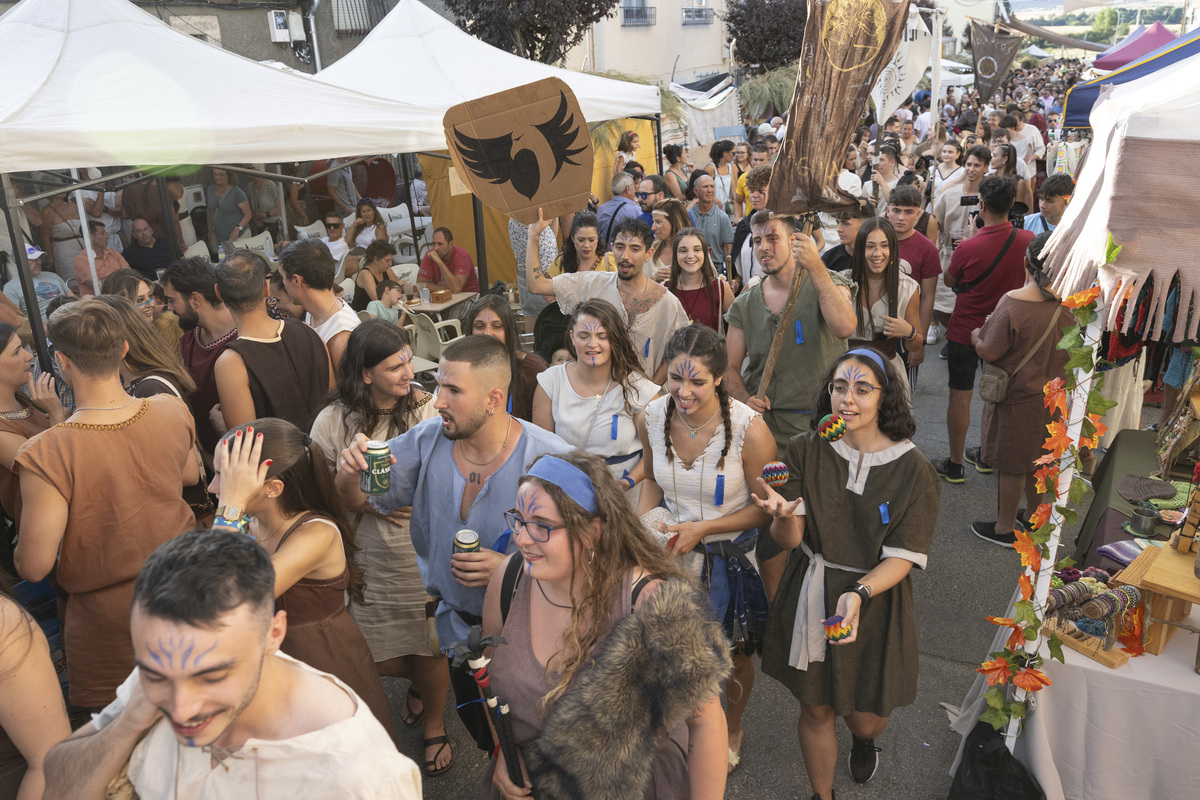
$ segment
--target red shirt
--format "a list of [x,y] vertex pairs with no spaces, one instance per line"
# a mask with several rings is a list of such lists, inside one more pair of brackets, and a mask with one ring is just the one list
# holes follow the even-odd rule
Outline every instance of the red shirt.
[[939,249],[925,236],[918,231],[913,231],[912,235],[905,239],[899,241],[899,253],[901,259],[908,262],[911,270],[910,276],[919,283],[925,278],[935,278],[942,273]]
[[[1023,285],[1025,280],[1024,256],[1027,247],[1034,237],[1032,231],[1018,230],[1004,257],[985,281],[965,293],[956,295],[955,307],[946,332],[946,340],[971,345],[971,331],[980,327],[1004,294]],[[974,236],[963,241],[954,252],[947,274],[958,279],[959,283],[974,281],[988,269],[1007,240],[1012,230],[1012,224],[1007,222],[984,227]]]
[[[460,292],[479,292],[479,282],[475,267],[469,255],[463,248],[452,246],[446,265],[452,274],[467,278]],[[445,286],[443,276],[440,268],[433,258],[432,251],[425,255],[420,264],[419,269],[418,280]]]

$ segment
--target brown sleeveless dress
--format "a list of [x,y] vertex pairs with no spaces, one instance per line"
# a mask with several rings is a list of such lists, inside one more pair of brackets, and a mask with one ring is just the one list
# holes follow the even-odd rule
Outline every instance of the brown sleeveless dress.
[[[530,595],[532,580],[523,575],[515,592],[502,633],[507,643],[496,648],[490,668],[494,692],[510,706],[513,731],[519,747],[523,748],[540,733],[543,721],[539,712],[538,701],[556,685],[560,675],[549,671],[536,659],[530,635]],[[685,723],[677,727],[659,746],[655,757],[651,779],[644,796],[645,800],[687,800],[690,796],[687,759],[688,729]],[[612,614],[614,625],[631,613],[632,575],[627,574],[621,584]],[[500,800],[499,792],[491,782],[496,763],[493,757],[485,778],[485,800]],[[606,639],[601,638],[595,648],[603,648]]]
[[[348,685],[368,706],[394,741],[396,736],[392,712],[366,641],[347,611],[346,592],[349,585],[349,566],[337,578],[322,580],[302,578],[276,599],[276,610],[285,610],[288,615],[287,633],[281,647],[282,652],[306,663],[316,669],[333,675]],[[303,524],[319,519],[329,521],[310,511],[301,517],[280,537],[279,548]]]

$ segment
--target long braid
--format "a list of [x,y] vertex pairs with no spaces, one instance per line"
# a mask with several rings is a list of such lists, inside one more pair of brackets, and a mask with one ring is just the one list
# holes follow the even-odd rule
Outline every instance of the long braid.
[[723,471],[725,458],[731,448],[732,438],[731,405],[729,397],[722,382],[715,387],[720,406],[724,431],[724,443],[717,466],[718,471]]
[[671,464],[673,460],[673,454],[671,438],[671,427],[672,417],[675,407],[674,397],[668,393],[667,398],[667,406],[665,414],[664,431],[665,452],[668,464]]

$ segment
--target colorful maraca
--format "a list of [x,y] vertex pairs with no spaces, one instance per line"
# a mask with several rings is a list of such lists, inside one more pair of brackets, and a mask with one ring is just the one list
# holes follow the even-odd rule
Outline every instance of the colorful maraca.
[[839,641],[846,638],[850,635],[852,630],[851,626],[843,621],[843,617],[836,614],[823,621],[826,638],[832,641]]
[[829,442],[835,442],[842,438],[846,431],[846,424],[844,419],[838,414],[832,413],[825,416],[818,425],[817,430],[821,438]]
[[772,461],[763,466],[762,473],[762,478],[767,485],[777,489],[783,486],[789,480],[789,471],[787,466],[783,462],[777,461]]

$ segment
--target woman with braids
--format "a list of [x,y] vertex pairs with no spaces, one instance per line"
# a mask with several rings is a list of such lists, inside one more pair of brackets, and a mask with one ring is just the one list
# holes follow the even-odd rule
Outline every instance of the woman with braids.
[[864,221],[858,230],[850,269],[841,274],[855,281],[860,288],[854,299],[857,327],[849,346],[869,346],[883,353],[901,374],[901,382],[908,391],[907,371],[898,347],[919,345],[920,323],[920,294],[918,282],[900,271],[899,246],[894,227],[885,219],[876,217]]
[[43,759],[52,747],[70,735],[71,730],[46,636],[38,625],[10,594],[12,579],[0,566],[0,800],[34,800],[42,797],[45,786]]
[[[924,569],[936,525],[940,499],[940,481],[932,466],[910,440],[916,428],[899,371],[876,350],[856,347],[837,359],[825,374],[813,403],[818,418],[835,411],[845,420],[845,436],[832,444],[811,431],[792,438],[784,453],[789,479],[778,493],[760,481],[765,499],[754,501],[774,518],[769,531],[777,543],[790,554],[768,618],[762,658],[763,671],[788,687],[800,703],[799,744],[815,800],[833,800],[834,771],[838,755],[836,719],[843,716],[854,738],[847,765],[854,781],[864,784],[873,776],[879,761],[875,738],[885,729],[891,710],[914,702],[917,686],[918,651],[910,573],[914,565]],[[835,615],[850,629],[847,638],[828,643],[823,622]]]
[[[518,550],[498,566],[489,585],[483,611],[485,635],[502,634],[508,644],[495,649],[490,670],[494,691],[510,705],[514,734],[522,753],[522,766],[530,764],[530,746],[544,753],[555,745],[546,729],[555,719],[558,701],[582,690],[589,673],[601,669],[595,657],[611,646],[627,616],[651,615],[655,597],[687,582],[676,565],[644,531],[618,483],[600,458],[577,450],[564,454],[540,456],[520,480],[515,507],[505,515]],[[591,748],[565,747],[564,759],[607,760],[605,771],[621,781],[628,780],[618,761],[631,750],[648,760],[653,757],[649,787],[628,794],[661,800],[715,800],[723,796],[726,776],[720,769],[720,752],[725,746],[720,703],[715,691],[718,675],[708,687],[696,679],[696,701],[689,704],[686,720],[647,748],[634,725],[627,726],[630,741]],[[510,780],[502,753],[492,763],[491,785],[484,792],[488,800],[532,797],[529,779],[519,787]],[[681,637],[696,644],[721,635],[699,610],[679,623],[688,629]],[[644,702],[615,703],[613,695],[645,689],[606,681],[606,714],[637,713],[648,705]],[[698,651],[706,658],[721,654],[710,647],[699,646],[664,659],[666,667],[677,666]],[[660,675],[659,688],[668,686],[668,675]]]
[[[350,509],[363,573],[363,602],[351,601],[350,612],[367,642],[380,675],[411,680],[401,718],[411,728],[424,722],[425,770],[429,776],[442,773],[452,764],[452,753],[445,741],[444,709],[449,677],[446,659],[431,648],[425,608],[426,596],[409,532],[409,508],[383,517],[367,502],[359,509]],[[350,335],[330,404],[316,417],[311,434],[314,441],[329,457],[348,447],[360,431],[372,440],[386,441],[437,415],[431,396],[413,382],[412,353],[406,331],[382,320],[363,321]]]
[[548,366],[546,361],[538,354],[526,351],[519,347],[519,337],[512,308],[502,295],[488,294],[477,298],[469,308],[465,321],[466,334],[488,335],[504,343],[511,359],[511,378],[508,407],[509,413],[521,420],[533,421],[533,401],[538,377]]
[[711,253],[703,231],[694,227],[686,227],[676,233],[673,246],[674,254],[667,286],[668,290],[677,297],[691,321],[703,324],[719,332],[723,329],[723,315],[733,303],[734,295],[730,286],[717,272],[711,258]]
[[306,434],[289,422],[276,418],[262,418],[230,430],[216,447],[210,491],[218,497],[217,516],[212,526],[239,530],[255,538],[271,556],[276,571],[276,609],[288,611],[288,631],[280,650],[343,681],[365,702],[394,740],[395,732],[391,711],[367,644],[345,607],[345,594],[358,604],[363,602],[363,571],[356,558],[358,549],[341,500],[335,488],[328,454]]
[[665,532],[671,537],[667,554],[681,557],[681,566],[707,586],[711,604],[734,647],[732,679],[726,684],[728,772],[738,765],[744,741],[741,722],[754,682],[753,654],[760,650],[767,605],[764,587],[752,557],[759,528],[770,519],[751,502],[751,493],[762,492],[756,481],[766,463],[775,459],[776,445],[764,421],[746,405],[729,397],[722,383],[728,361],[724,338],[710,327],[695,323],[674,333],[665,349],[669,394],[652,402],[638,420],[645,455],[643,461],[645,478],[638,509],[644,515],[664,503],[672,519]]
[[532,421],[544,429],[555,433],[572,446],[604,458],[613,476],[629,488],[631,501],[636,503],[636,495],[631,492],[642,479],[642,448],[634,419],[659,392],[659,387],[643,374],[631,340],[616,308],[604,300],[589,300],[577,305],[568,329],[567,347],[575,360],[549,368],[537,376],[538,385],[534,393]]

